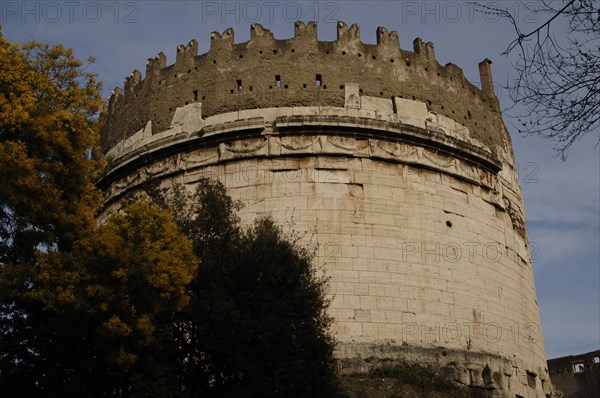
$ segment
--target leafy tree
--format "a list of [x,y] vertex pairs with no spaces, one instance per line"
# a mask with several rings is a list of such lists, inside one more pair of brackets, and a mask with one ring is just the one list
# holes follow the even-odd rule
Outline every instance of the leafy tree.
[[[164,397],[174,393],[172,386],[176,384],[177,348],[172,337],[175,313],[182,310],[189,301],[186,289],[197,269],[198,261],[193,252],[191,242],[181,234],[169,213],[147,202],[139,201],[125,205],[119,214],[114,214],[107,223],[101,226],[90,236],[77,242],[71,254],[72,262],[82,276],[76,296],[87,307],[79,309],[92,317],[96,328],[92,333],[96,339],[106,344],[98,354],[108,366],[114,366],[121,379],[121,390],[128,388],[136,395]],[[59,286],[60,279],[51,285]],[[63,272],[56,276],[62,278]]]
[[192,279],[198,264],[190,241],[182,235],[169,213],[143,200],[123,204],[121,211],[108,217],[98,226],[94,216],[102,206],[102,196],[94,184],[103,164],[96,157],[101,106],[100,85],[93,74],[87,73],[69,49],[32,42],[20,47],[10,43],[0,35],[0,219],[0,396],[177,396],[177,347],[173,338],[174,316],[190,301],[185,287]]
[[600,143],[600,48],[600,0],[539,0],[534,2],[519,3],[526,11],[530,20],[538,19],[542,22],[532,30],[523,32],[519,15],[511,11],[510,6],[504,8],[497,6],[477,5],[480,12],[493,14],[509,20],[515,31],[516,37],[507,47],[502,55],[518,54],[515,66],[517,78],[507,84],[507,89],[513,102],[524,106],[526,110],[519,118],[519,130],[524,133],[538,135],[549,139],[563,159],[567,157],[569,148],[583,136],[589,134],[597,136],[597,143]]
[[101,204],[100,192],[91,183],[101,169],[101,163],[94,157],[99,123],[96,117],[102,106],[100,90],[101,86],[94,75],[82,70],[82,62],[74,58],[72,51],[59,46],[50,46],[34,42],[27,43],[21,47],[10,43],[0,34],[0,179],[2,186],[0,197],[0,373],[2,387],[18,382],[13,372],[17,367],[22,375],[31,375],[40,368],[36,365],[44,366],[50,371],[54,364],[46,363],[36,350],[41,334],[49,334],[65,326],[47,310],[43,302],[32,297],[35,288],[33,280],[39,268],[38,255],[70,248],[79,234],[90,229],[94,224],[94,214]]
[[68,248],[81,230],[91,227],[94,223],[94,214],[101,204],[101,195],[93,183],[101,169],[101,164],[95,157],[98,140],[99,122],[97,117],[102,107],[101,86],[94,75],[83,70],[81,61],[75,59],[71,50],[63,47],[31,42],[19,47],[10,43],[0,33],[0,177],[4,186],[0,194],[0,263],[24,263],[31,262],[40,246],[52,251],[59,247]]
[[[10,337],[23,339],[28,334],[24,348],[33,355],[26,357],[21,351],[8,358],[3,358],[3,370],[0,374],[5,391],[22,392],[32,389],[23,395],[43,395],[74,394],[132,396],[170,396],[175,393],[173,386],[177,384],[177,347],[172,337],[175,313],[183,309],[189,300],[186,288],[197,269],[198,261],[193,252],[191,241],[182,235],[169,213],[147,202],[137,201],[123,205],[119,213],[111,215],[103,224],[73,243],[73,250],[39,253],[35,273],[31,278],[32,288],[22,293],[26,302],[39,303],[41,308],[28,327],[13,329],[18,335]],[[14,331],[3,328],[4,337]]]
[[235,213],[240,204],[231,200],[221,183],[205,179],[200,182],[195,194],[178,185],[158,200],[170,206],[183,231],[192,238],[196,254],[203,260],[195,280],[190,285],[191,301],[178,324],[183,355],[186,396],[237,397],[335,397],[337,389],[333,351],[334,341],[328,330],[332,319],[325,313],[328,303],[325,293],[327,279],[316,277],[311,254],[298,240],[287,236],[268,218],[257,220],[255,224],[246,230],[242,229]]

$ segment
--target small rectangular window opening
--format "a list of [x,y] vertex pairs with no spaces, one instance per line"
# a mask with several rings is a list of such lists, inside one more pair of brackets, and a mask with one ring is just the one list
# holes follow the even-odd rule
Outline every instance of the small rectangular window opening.
[[276,87],[280,87],[281,85],[281,79],[280,75],[275,75]]
[[319,87],[322,85],[322,76],[321,74],[317,74],[316,77],[315,84],[318,88]]
[[582,373],[584,370],[584,363],[582,362],[578,362],[573,364],[573,369],[574,373]]
[[242,85],[242,80],[238,80],[240,79],[236,80],[237,86],[238,91],[242,91],[243,86]]
[[194,97],[194,101],[198,101],[198,90],[194,90],[193,93]]

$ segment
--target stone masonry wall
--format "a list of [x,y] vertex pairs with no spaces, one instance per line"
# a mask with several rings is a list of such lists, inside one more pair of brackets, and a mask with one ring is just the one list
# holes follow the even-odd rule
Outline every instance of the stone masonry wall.
[[564,398],[577,398],[581,397],[592,398],[600,398],[600,349],[587,353],[557,358],[548,360],[548,368],[554,384],[557,390],[564,394]]

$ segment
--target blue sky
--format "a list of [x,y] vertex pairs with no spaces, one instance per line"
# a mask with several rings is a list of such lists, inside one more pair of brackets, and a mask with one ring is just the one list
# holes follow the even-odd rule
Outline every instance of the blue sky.
[[[360,24],[362,42],[376,43],[375,31],[379,25],[399,32],[401,48],[412,51],[412,42],[417,36],[434,43],[438,61],[442,64],[452,62],[461,67],[470,81],[479,86],[478,63],[486,57],[492,60],[495,81],[504,82],[514,76],[511,64],[515,58],[499,56],[515,35],[507,21],[475,13],[470,3],[459,1],[308,1],[206,2],[184,1],[2,1],[0,5],[0,21],[3,33],[10,41],[18,43],[29,40],[63,44],[74,49],[80,60],[94,54],[98,61],[92,68],[105,84],[105,96],[136,68],[144,72],[146,59],[164,50],[170,64],[174,62],[176,46],[194,38],[199,41],[200,53],[208,51],[211,32],[234,27],[236,43],[248,40],[251,23],[259,23],[273,31],[277,40],[292,37],[294,20],[317,20],[319,40],[335,40],[337,20]],[[506,113],[504,118],[512,136],[525,201],[530,242],[537,248],[533,256],[538,300],[548,358],[587,352],[600,348],[600,150],[596,147],[598,131],[574,145],[566,162],[561,162],[547,142],[535,137],[522,138],[512,126],[514,120]],[[534,29],[541,20],[536,18],[518,1],[482,2],[510,8],[525,31]],[[497,89],[497,94],[504,108],[510,105],[506,94]],[[562,29],[555,29],[559,39]]]

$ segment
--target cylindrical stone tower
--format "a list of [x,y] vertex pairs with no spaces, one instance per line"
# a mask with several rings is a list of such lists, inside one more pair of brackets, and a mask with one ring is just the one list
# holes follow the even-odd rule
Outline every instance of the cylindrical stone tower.
[[212,34],[209,52],[197,56],[197,41],[178,47],[176,63],[168,66],[163,52],[148,60],[144,80],[136,69],[112,95],[102,141],[109,166],[100,183],[107,196],[107,207],[151,178],[168,187],[174,183],[193,184],[206,176],[220,180],[233,198],[243,201],[242,220],[247,223],[260,215],[271,214],[277,222],[319,244],[317,262],[330,277],[331,307],[342,372],[364,371],[382,362],[407,361],[434,367],[446,376],[471,386],[486,388],[496,397],[542,397],[552,392],[548,376],[525,223],[524,209],[509,135],[503,123],[491,78],[490,60],[480,63],[481,89],[466,80],[460,68],[453,64],[440,65],[435,58],[433,45],[416,38],[413,52],[400,49],[398,34],[378,27],[376,46],[360,42],[359,26],[339,22],[336,42],[318,42],[315,23],[296,22],[294,39],[278,40],[260,25],[253,25],[249,42],[234,44],[234,30]]

